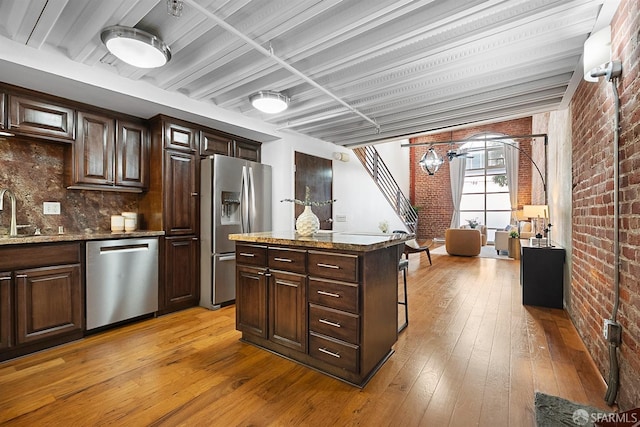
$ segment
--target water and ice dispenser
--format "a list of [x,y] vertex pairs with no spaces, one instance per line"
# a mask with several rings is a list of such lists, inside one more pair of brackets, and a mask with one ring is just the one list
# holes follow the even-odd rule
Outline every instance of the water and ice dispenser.
[[222,207],[221,224],[239,224],[241,220],[240,197],[240,192],[235,192],[221,191],[221,197]]

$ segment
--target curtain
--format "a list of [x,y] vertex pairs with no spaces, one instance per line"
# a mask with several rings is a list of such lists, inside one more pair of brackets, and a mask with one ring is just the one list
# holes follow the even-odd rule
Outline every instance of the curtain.
[[451,161],[449,165],[451,188],[453,207],[454,207],[450,228],[459,228],[460,224],[460,204],[463,190],[466,167],[466,159],[464,156],[460,156]]
[[509,195],[511,211],[511,224],[517,223],[516,212],[518,204],[518,200],[517,196],[518,190],[519,153],[519,149],[509,144],[515,145],[518,143],[512,142],[503,144],[504,145],[506,176],[509,189]]

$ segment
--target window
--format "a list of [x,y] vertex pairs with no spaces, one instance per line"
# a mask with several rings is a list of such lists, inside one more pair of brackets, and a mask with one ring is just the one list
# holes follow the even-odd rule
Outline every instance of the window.
[[[504,144],[498,140],[485,140],[485,135],[471,138],[469,142],[461,146],[459,152],[467,152],[464,184],[460,207],[460,215],[461,225],[467,224],[467,220],[477,219],[480,223],[487,226],[488,241],[493,241],[495,237],[495,229],[501,229],[510,222],[511,211],[507,178],[505,164]],[[509,144],[516,145],[513,140],[505,138],[504,142]],[[487,137],[494,137],[502,135],[488,134]]]

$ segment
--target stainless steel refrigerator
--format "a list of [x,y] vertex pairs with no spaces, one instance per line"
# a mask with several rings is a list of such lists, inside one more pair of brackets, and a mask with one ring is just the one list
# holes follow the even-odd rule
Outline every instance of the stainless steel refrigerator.
[[271,201],[272,197],[271,178],[271,166],[222,155],[214,155],[201,160],[201,290],[200,305],[211,309],[215,309],[226,303],[235,301],[235,242],[228,240],[228,234],[267,231],[271,231]]

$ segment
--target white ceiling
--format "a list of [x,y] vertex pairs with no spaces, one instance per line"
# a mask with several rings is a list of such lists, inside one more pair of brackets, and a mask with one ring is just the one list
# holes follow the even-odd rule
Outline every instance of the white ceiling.
[[[567,106],[582,73],[581,59],[583,44],[591,32],[607,25],[618,1],[601,0],[185,0],[182,17],[169,16],[165,0],[4,0],[0,1],[0,39],[52,54],[101,72],[116,73],[122,77],[238,113],[272,125],[345,146],[353,146],[477,122],[526,116]],[[155,33],[170,46],[173,58],[166,66],[151,70],[136,69],[112,57],[99,39],[102,28],[112,25],[132,26]],[[259,90],[277,90],[292,98],[289,110],[270,116],[252,109],[248,95]]]

